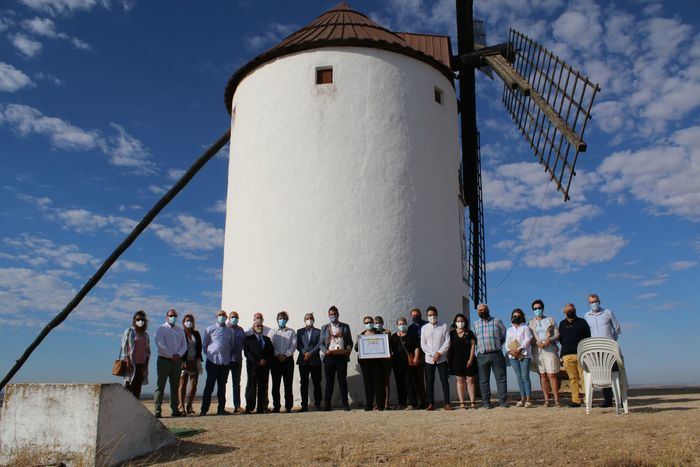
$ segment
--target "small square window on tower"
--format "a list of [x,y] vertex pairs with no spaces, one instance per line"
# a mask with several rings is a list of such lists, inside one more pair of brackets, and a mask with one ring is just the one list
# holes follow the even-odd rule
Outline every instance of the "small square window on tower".
[[437,87],[434,87],[434,100],[439,104],[443,104],[443,91]]
[[333,67],[324,67],[322,68],[316,68],[316,85],[323,84],[333,84]]

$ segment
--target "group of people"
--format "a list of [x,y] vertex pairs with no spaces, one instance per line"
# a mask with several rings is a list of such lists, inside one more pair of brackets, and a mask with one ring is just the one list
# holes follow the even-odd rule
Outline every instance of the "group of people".
[[[465,314],[457,314],[450,325],[440,320],[435,306],[426,308],[427,322],[418,308],[410,310],[410,319],[398,318],[394,332],[387,329],[381,316],[364,316],[364,328],[354,343],[350,326],[340,321],[337,306],[328,309],[328,322],[318,329],[312,312],[304,316],[304,327],[296,330],[288,327],[289,317],[286,311],[277,313],[275,327],[266,327],[262,313],[255,313],[251,327],[245,331],[240,325],[238,312],[219,311],[213,324],[200,333],[191,314],[185,315],[179,328],[177,310],[168,310],[165,322],[156,329],[154,338],[158,353],[155,398],[155,415],[160,418],[165,385],[169,381],[171,410],[174,417],[195,413],[192,407],[199,375],[206,371],[206,379],[199,416],[208,414],[215,385],[217,389],[217,415],[226,415],[226,382],[231,374],[234,412],[268,413],[268,383],[272,379],[272,413],[282,410],[281,389],[284,385],[284,410],[290,413],[294,401],[292,384],[295,365],[299,367],[301,412],[309,411],[310,379],[313,386],[313,403],[317,410],[330,410],[336,378],[343,410],[349,410],[347,370],[353,348],[358,353],[360,337],[386,333],[390,352],[386,358],[365,358],[359,354],[358,362],[364,385],[364,410],[384,410],[389,408],[390,379],[393,372],[397,392],[398,408],[436,410],[435,387],[436,372],[442,388],[444,410],[452,410],[449,377],[455,376],[459,408],[476,408],[476,384],[480,385],[482,407],[491,408],[490,376],[495,375],[499,407],[507,407],[506,361],[513,368],[520,392],[518,407],[532,407],[530,368],[536,368],[544,395],[544,405],[561,407],[557,375],[562,364],[570,380],[571,396],[570,406],[581,406],[579,384],[583,371],[577,359],[577,344],[586,337],[608,337],[616,340],[622,330],[612,311],[601,307],[599,297],[592,293],[588,298],[590,309],[583,318],[577,317],[575,305],[568,303],[563,310],[565,317],[557,324],[553,317],[545,315],[543,300],[534,300],[531,306],[534,317],[527,322],[524,311],[516,307],[511,314],[511,326],[507,329],[501,320],[491,316],[487,303],[477,305],[477,316],[470,328]],[[128,368],[124,386],[138,398],[143,384],[147,384],[150,348],[146,313],[138,310],[122,338],[122,356]],[[244,408],[240,396],[240,382],[244,356],[247,373]],[[612,392],[605,389],[603,406],[612,406]]]

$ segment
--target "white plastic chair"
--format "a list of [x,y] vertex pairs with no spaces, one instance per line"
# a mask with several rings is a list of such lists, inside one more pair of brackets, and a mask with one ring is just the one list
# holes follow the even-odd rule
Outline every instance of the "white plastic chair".
[[[624,364],[619,345],[611,338],[587,338],[580,342],[577,349],[579,363],[582,367],[584,375],[584,385],[586,408],[586,413],[590,414],[593,396],[593,388],[612,388],[616,406],[616,412],[619,416],[622,407],[627,415],[629,412],[627,394],[628,384]],[[615,363],[617,363],[618,371],[611,371]]]

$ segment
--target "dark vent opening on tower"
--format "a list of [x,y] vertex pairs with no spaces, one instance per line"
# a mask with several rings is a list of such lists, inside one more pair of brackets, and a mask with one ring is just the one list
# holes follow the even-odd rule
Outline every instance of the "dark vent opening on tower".
[[333,80],[333,71],[332,67],[327,67],[323,68],[316,68],[316,84],[332,84]]

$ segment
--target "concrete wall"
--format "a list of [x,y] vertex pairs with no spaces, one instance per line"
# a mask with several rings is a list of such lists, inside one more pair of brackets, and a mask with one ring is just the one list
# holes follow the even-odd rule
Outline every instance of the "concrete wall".
[[[326,322],[329,305],[338,305],[341,321],[347,322],[356,333],[361,330],[363,315],[382,315],[393,329],[396,317],[407,316],[410,307],[434,305],[449,319],[462,310],[462,296],[467,294],[463,280],[458,169],[459,159],[456,96],[451,83],[436,69],[409,57],[378,49],[345,47],[314,50],[286,56],[259,68],[243,80],[234,95],[224,255],[222,309],[239,311],[242,325],[249,327],[254,312],[264,312],[268,326],[274,326],[276,312],[286,309],[290,314],[289,327],[303,327],[303,314],[314,311],[318,327]],[[351,398],[362,401],[361,384],[354,354],[349,370]],[[333,85],[315,85],[315,68],[333,66]],[[443,105],[434,101],[435,86],[443,92]]]
[[7,386],[0,421],[0,465],[62,464],[83,466],[94,465],[110,465],[142,455],[175,442],[176,438],[138,401],[118,384],[15,384]]

